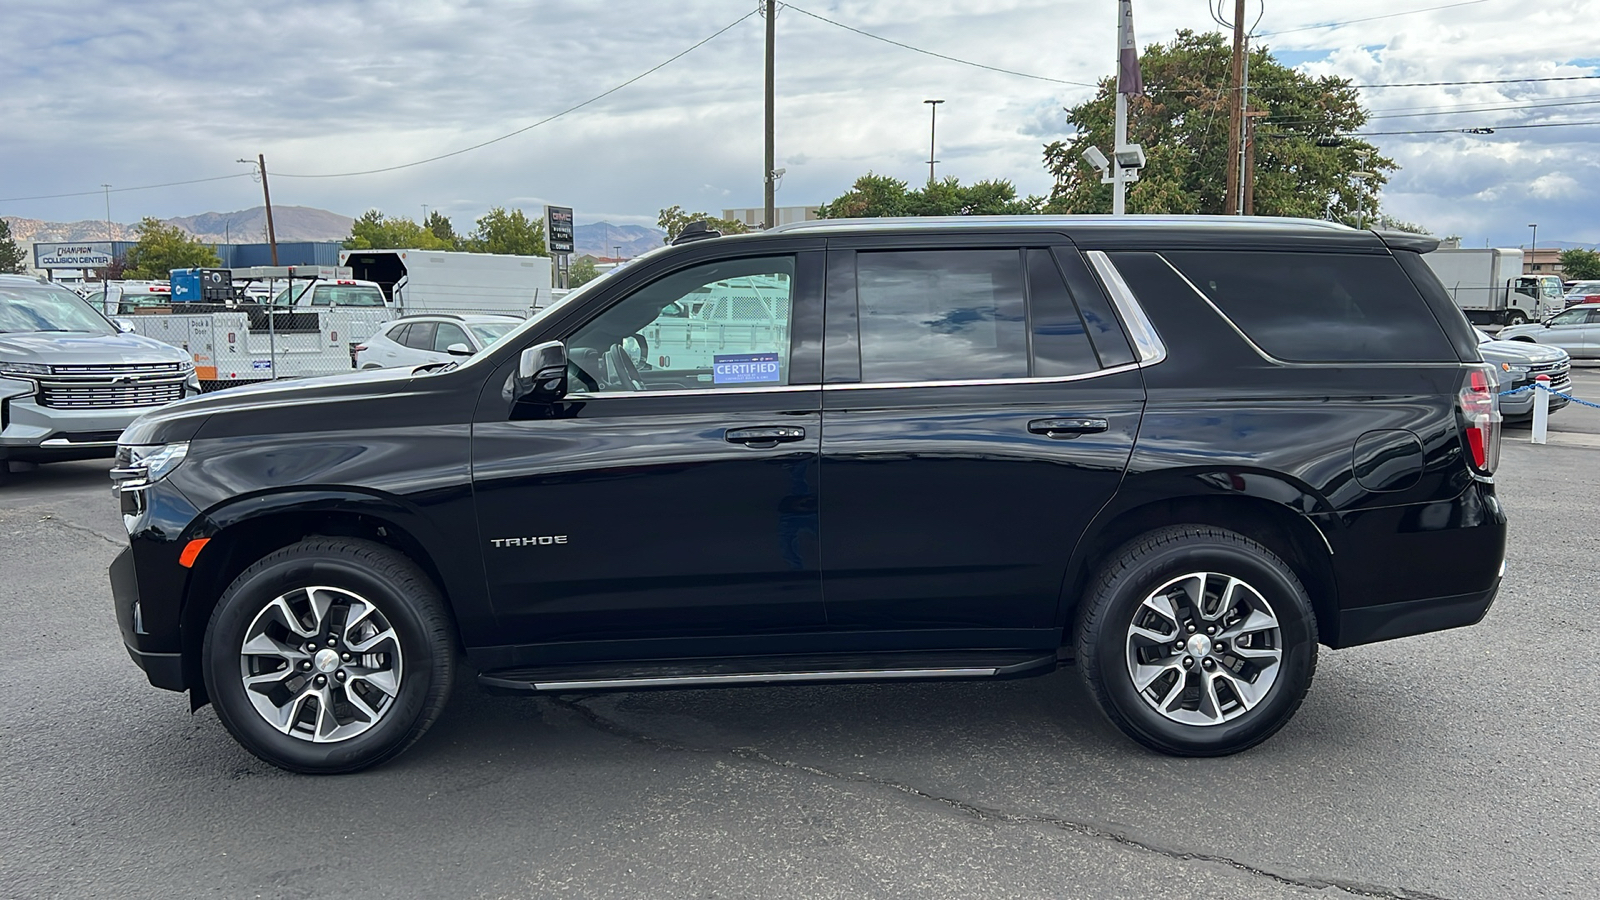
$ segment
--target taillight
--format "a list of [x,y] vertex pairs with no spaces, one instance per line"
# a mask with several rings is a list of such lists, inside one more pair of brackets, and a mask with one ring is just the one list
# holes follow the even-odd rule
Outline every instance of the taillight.
[[1498,386],[1491,369],[1487,365],[1474,367],[1469,370],[1458,399],[1465,426],[1465,440],[1474,468],[1484,474],[1492,474],[1498,465],[1501,417],[1498,407]]

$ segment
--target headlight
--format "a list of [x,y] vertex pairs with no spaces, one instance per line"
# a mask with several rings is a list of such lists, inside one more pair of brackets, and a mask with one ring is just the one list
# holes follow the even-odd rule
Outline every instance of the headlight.
[[46,376],[51,374],[51,370],[48,365],[29,363],[0,361],[0,374],[28,376]]
[[175,470],[185,460],[189,445],[187,441],[161,445],[122,445],[118,447],[116,467],[111,470],[111,477],[117,488],[143,486],[157,482]]
[[180,361],[180,370],[184,372],[191,372],[195,370],[196,366],[192,358],[186,358]]
[[1506,372],[1524,375],[1530,371],[1530,367],[1525,365],[1516,365],[1508,363],[1501,363],[1502,370]]

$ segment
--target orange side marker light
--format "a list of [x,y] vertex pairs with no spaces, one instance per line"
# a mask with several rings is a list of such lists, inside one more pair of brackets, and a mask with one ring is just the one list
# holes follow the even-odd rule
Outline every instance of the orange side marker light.
[[209,542],[211,538],[200,538],[189,541],[181,553],[179,561],[180,565],[185,568],[191,568],[200,553]]

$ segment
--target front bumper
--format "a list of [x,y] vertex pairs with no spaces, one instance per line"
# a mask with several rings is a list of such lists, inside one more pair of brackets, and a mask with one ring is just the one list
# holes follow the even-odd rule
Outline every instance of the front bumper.
[[125,646],[132,660],[144,672],[152,685],[169,690],[181,691],[186,689],[181,652],[148,650],[153,637],[146,629],[140,599],[132,548],[124,548],[110,566],[109,573],[116,616]]

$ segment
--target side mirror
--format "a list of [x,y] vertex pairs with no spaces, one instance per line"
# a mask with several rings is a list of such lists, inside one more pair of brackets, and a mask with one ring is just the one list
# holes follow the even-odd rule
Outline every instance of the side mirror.
[[567,391],[567,354],[564,344],[559,341],[548,341],[523,350],[520,356],[517,372],[513,376],[513,401],[518,402],[552,402],[564,396]]
[[458,342],[447,345],[446,352],[450,355],[454,356],[467,357],[473,355],[473,352],[467,344]]
[[125,319],[118,318],[114,320],[116,325],[122,334],[134,333],[135,329],[133,323]]

